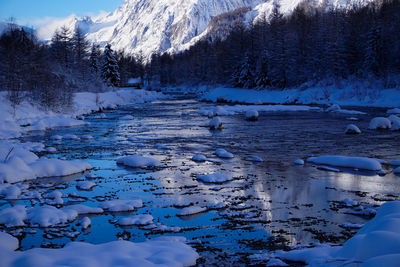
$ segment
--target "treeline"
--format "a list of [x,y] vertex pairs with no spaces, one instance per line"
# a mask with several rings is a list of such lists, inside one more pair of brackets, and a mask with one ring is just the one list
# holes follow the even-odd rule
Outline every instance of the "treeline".
[[325,6],[316,10],[312,5],[312,0],[304,2],[295,9],[292,14],[285,16],[281,14],[279,5],[275,3],[271,16],[248,29],[238,22],[235,26],[235,30],[225,40],[203,40],[184,52],[174,55],[153,55],[151,62],[146,67],[149,80],[159,81],[162,86],[186,84],[220,84],[248,88],[270,88],[279,89],[297,86],[310,81],[320,81],[326,79],[345,79],[351,77],[382,79],[387,87],[393,86],[391,78],[400,73],[400,0],[378,0],[366,6],[357,6],[347,9],[327,10]]
[[8,96],[14,106],[18,105],[22,100],[26,99],[45,108],[55,110],[68,107],[72,104],[73,92],[84,91],[100,92],[120,85],[121,81],[125,82],[130,77],[136,77],[142,73],[142,63],[137,63],[133,57],[127,56],[122,52],[114,52],[108,44],[103,51],[98,45],[90,45],[79,27],[72,33],[64,26],[56,32],[48,45],[39,41],[32,30],[22,28],[10,23],[9,27],[0,37],[0,90],[8,92]]

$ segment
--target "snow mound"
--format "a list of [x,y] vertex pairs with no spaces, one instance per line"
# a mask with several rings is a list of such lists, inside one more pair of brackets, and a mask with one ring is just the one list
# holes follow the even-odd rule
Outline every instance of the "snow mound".
[[35,207],[27,209],[27,218],[32,226],[36,225],[42,227],[56,226],[60,224],[65,224],[69,222],[74,221],[78,215],[77,211],[70,209],[58,209],[52,206],[43,206],[39,207]]
[[400,114],[400,108],[393,108],[395,109],[391,109],[386,112],[389,114]]
[[387,118],[391,121],[392,125],[395,121],[400,121],[400,117],[399,117],[395,115],[391,115]]
[[132,156],[128,156],[120,158],[117,160],[117,164],[120,164],[128,166],[134,168],[141,168],[156,167],[161,166],[160,162],[157,160],[153,158],[140,156],[138,155],[130,155]]
[[36,176],[41,178],[45,177],[66,176],[78,173],[83,172],[92,168],[92,167],[89,163],[78,161],[67,161],[63,160],[55,159],[40,158],[40,159],[30,164],[30,166],[36,175]]
[[294,161],[294,164],[297,165],[304,165],[305,164],[304,160],[300,159],[298,159]]
[[374,171],[378,171],[382,169],[382,167],[380,161],[376,159],[371,158],[359,157],[337,156],[333,156],[327,155],[329,156],[312,157],[307,159],[307,161],[312,163],[319,164],[335,166],[340,167],[344,167],[360,169]]
[[335,112],[341,110],[341,109],[340,105],[336,104],[333,104],[331,105],[324,111],[329,112]]
[[132,211],[143,206],[143,204],[142,200],[138,199],[134,200],[112,200],[101,203],[100,207],[105,210],[111,211],[112,212],[131,211]]
[[21,266],[21,263],[30,263],[24,265],[37,266],[102,266],[106,267],[119,266],[194,266],[199,256],[194,249],[184,243],[179,239],[169,239],[167,240],[152,240],[140,243],[135,243],[127,241],[118,241],[97,245],[80,242],[72,242],[67,244],[64,248],[58,249],[53,249],[37,248],[21,252],[19,251],[15,252],[4,248],[0,248],[0,255],[2,255],[2,266]]
[[223,173],[212,173],[214,174],[210,174],[198,175],[196,177],[197,179],[207,183],[221,183],[233,180],[233,179],[230,175]]
[[68,209],[73,210],[79,214],[79,215],[86,214],[100,214],[104,212],[105,211],[101,208],[97,207],[90,207],[85,205],[79,204],[75,204],[77,205],[71,205],[64,208],[64,210]]
[[84,217],[81,221],[82,230],[83,229],[87,229],[91,226],[91,222],[90,218],[86,217]]
[[4,248],[10,250],[14,250],[18,249],[19,245],[19,243],[18,239],[4,232],[1,232],[0,230],[0,248]]
[[76,184],[76,187],[80,190],[84,190],[89,191],[93,189],[96,185],[94,182],[88,181],[81,181]]
[[206,161],[207,159],[207,157],[205,155],[201,154],[197,154],[193,156],[192,159],[193,161],[202,162]]
[[118,224],[122,226],[139,225],[148,225],[152,224],[154,219],[152,218],[154,217],[149,214],[139,214],[141,215],[136,215],[129,217],[123,218],[119,220]]
[[372,119],[369,125],[369,129],[390,129],[391,127],[391,123],[389,119],[382,117],[377,117]]
[[62,139],[67,140],[79,140],[79,137],[77,135],[71,134],[67,134],[63,136]]
[[394,173],[396,174],[400,174],[400,167],[396,167],[398,168],[394,169]]
[[353,124],[351,124],[347,126],[345,130],[345,134],[361,134],[361,130],[355,125]]
[[392,162],[391,160],[389,164],[395,166],[400,166],[400,160],[392,160]]
[[251,121],[257,121],[259,116],[259,115],[258,111],[254,110],[248,110],[245,115],[246,116],[246,120]]
[[201,213],[207,211],[207,208],[198,206],[192,206],[184,208],[177,213],[178,216],[187,216],[196,214]]
[[18,205],[13,207],[2,209],[4,210],[0,210],[0,223],[1,225],[5,225],[7,227],[14,227],[23,226],[25,225],[24,221],[25,221],[27,216],[26,207],[21,205]]
[[232,158],[234,157],[232,153],[227,152],[225,149],[219,148],[220,149],[216,149],[215,153],[218,157],[223,158]]
[[222,129],[222,122],[220,118],[218,117],[214,117],[214,118],[210,120],[209,125],[210,129],[213,130]]

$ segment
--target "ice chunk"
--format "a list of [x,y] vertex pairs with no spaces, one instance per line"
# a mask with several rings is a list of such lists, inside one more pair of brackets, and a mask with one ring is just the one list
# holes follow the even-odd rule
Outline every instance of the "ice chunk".
[[139,214],[141,215],[136,215],[129,217],[123,218],[119,220],[118,224],[122,226],[137,225],[149,225],[153,223],[153,216],[152,216],[149,214]]
[[376,117],[371,120],[369,125],[369,129],[390,129],[391,127],[391,123],[389,119],[382,117]]
[[352,124],[351,124],[347,126],[345,130],[345,134],[360,134],[361,132],[361,131],[356,125]]
[[197,179],[207,183],[221,183],[233,180],[233,179],[230,175],[223,173],[212,173],[214,174],[210,174],[198,175],[196,177]]
[[361,157],[336,156],[321,156],[319,157],[312,157],[307,159],[307,161],[312,163],[328,165],[340,167],[344,167],[360,169],[366,170],[377,171],[381,170],[382,168],[381,164],[377,159]]
[[117,161],[118,164],[122,164],[133,168],[141,168],[156,167],[161,166],[160,162],[157,160],[153,158],[140,156],[138,155],[130,155],[132,156],[128,156],[120,158]]
[[100,207],[106,210],[113,212],[128,211],[132,211],[143,206],[142,200],[138,199],[134,199],[136,200],[116,200],[106,201],[102,203],[101,203]]
[[396,174],[400,174],[400,167],[396,167],[398,168],[394,169],[394,173]]
[[226,149],[218,148],[220,149],[216,149],[215,153],[218,157],[223,158],[232,158],[234,157],[233,154],[230,153],[225,150]]
[[40,207],[35,207],[27,209],[27,217],[31,225],[37,225],[43,227],[56,226],[60,224],[65,224],[69,222],[74,221],[78,215],[77,211],[70,209],[58,209],[52,206],[42,206]]

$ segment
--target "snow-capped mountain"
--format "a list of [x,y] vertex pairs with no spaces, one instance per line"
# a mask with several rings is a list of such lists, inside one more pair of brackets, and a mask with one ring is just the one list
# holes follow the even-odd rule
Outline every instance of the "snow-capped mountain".
[[[263,17],[268,17],[272,9],[274,0],[154,0],[126,0],[118,9],[111,13],[105,13],[95,17],[87,17],[79,18],[73,15],[63,20],[55,21],[38,29],[39,37],[49,40],[56,29],[64,25],[72,30],[78,26],[82,28],[90,41],[104,45],[109,42],[115,50],[123,50],[128,54],[141,54],[146,57],[156,52],[173,52],[180,51],[189,47],[197,41],[211,32],[219,32],[214,28],[222,23],[229,23],[228,15],[216,23],[216,18],[225,13],[236,14],[243,23],[250,24]],[[373,0],[310,0],[314,6],[345,7],[355,2]],[[281,7],[281,12],[288,13],[304,0],[279,0]]]

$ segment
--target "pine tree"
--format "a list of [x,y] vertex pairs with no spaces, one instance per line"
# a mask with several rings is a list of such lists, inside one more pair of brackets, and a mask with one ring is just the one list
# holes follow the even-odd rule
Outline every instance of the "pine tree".
[[102,70],[102,77],[105,83],[109,86],[115,86],[115,87],[119,86],[120,80],[119,67],[113,51],[110,44],[107,44],[104,51]]
[[80,72],[81,76],[82,79],[85,80],[86,72],[86,66],[87,52],[89,44],[84,35],[84,34],[79,26],[75,29],[75,30],[74,34],[72,38],[72,42],[74,55],[74,62],[76,66],[78,71]]
[[95,44],[93,44],[91,50],[90,59],[89,57],[90,66],[93,72],[97,74],[99,71],[99,67],[100,51],[99,46]]

